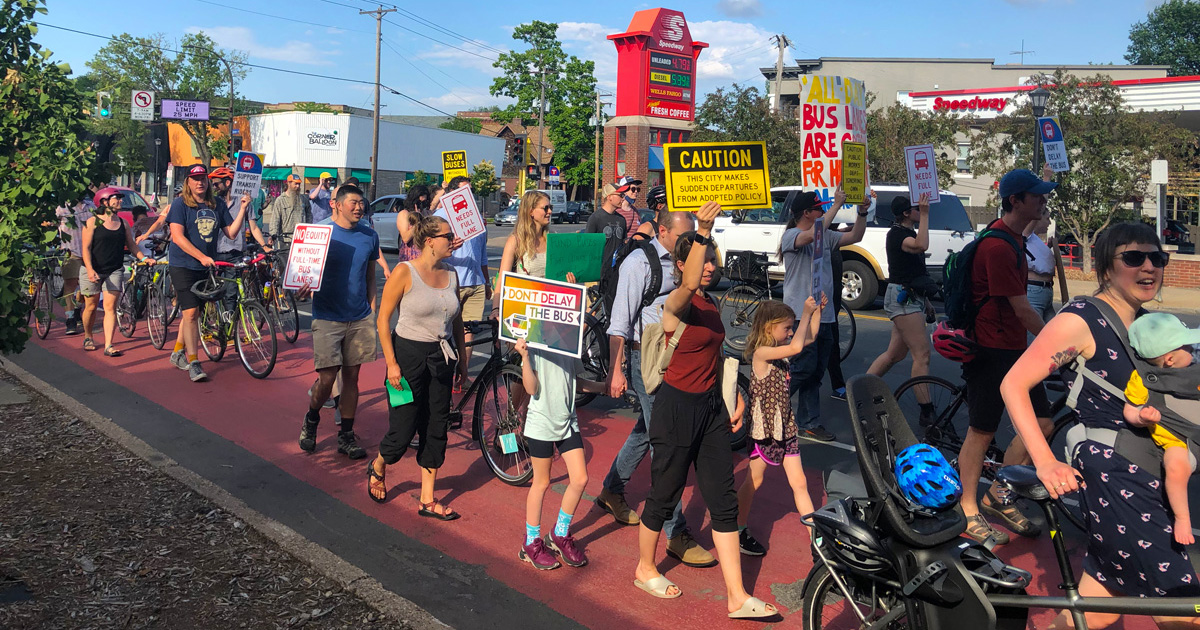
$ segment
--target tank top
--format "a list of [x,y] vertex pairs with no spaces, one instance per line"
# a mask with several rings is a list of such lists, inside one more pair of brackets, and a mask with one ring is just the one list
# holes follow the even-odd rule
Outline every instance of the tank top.
[[92,268],[99,276],[105,277],[123,266],[126,243],[126,229],[123,220],[118,217],[119,226],[115,229],[105,228],[103,219],[98,216],[96,225],[93,231],[90,249]]
[[768,374],[760,380],[753,372],[750,381],[751,420],[750,427],[750,437],[755,440],[773,440],[781,442],[795,437],[798,432],[790,399],[789,387],[790,373],[787,362],[783,360],[768,361]]
[[399,262],[404,262],[414,260],[420,256],[421,250],[412,244],[412,239],[406,243],[398,235],[397,239],[398,245]]
[[448,342],[452,337],[451,324],[460,311],[457,276],[452,268],[444,263],[439,263],[438,268],[449,271],[450,281],[445,288],[433,288],[424,283],[411,261],[404,261],[409,268],[413,285],[400,301],[397,323],[394,330],[397,335],[408,340],[420,342]]
[[[1119,334],[1112,330],[1103,316],[1095,306],[1083,300],[1076,300],[1063,307],[1061,312],[1074,314],[1086,322],[1095,343],[1094,356],[1086,361],[1085,366],[1123,391],[1134,369],[1132,359],[1126,355]],[[1087,426],[1116,430],[1127,426],[1123,417],[1124,401],[1110,394],[1097,384],[1085,379],[1082,385],[1076,412],[1081,423]],[[1079,377],[1068,371],[1064,371],[1069,381]]]
[[542,253],[527,253],[518,260],[517,266],[520,273],[541,278],[544,278],[546,273],[546,255],[543,251]]
[[[717,382],[718,361],[725,336],[724,329],[717,306],[710,297],[693,294],[689,311],[682,320],[686,326],[673,354],[663,381],[680,390],[691,393],[704,393],[714,389]],[[666,337],[669,341],[673,332]]]

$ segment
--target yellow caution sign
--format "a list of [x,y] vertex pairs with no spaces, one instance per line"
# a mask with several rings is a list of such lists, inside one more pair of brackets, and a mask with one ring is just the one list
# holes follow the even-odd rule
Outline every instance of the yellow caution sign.
[[443,177],[447,181],[457,176],[469,176],[465,149],[457,151],[442,151],[443,167]]
[[867,176],[866,163],[867,149],[866,144],[846,141],[842,145],[842,183],[847,203],[856,205],[866,203],[866,184]]
[[765,142],[716,142],[712,143],[677,143],[664,145],[665,183],[668,194],[668,206],[671,211],[696,211],[707,201],[716,201],[729,210],[762,208],[771,206],[769,174]]

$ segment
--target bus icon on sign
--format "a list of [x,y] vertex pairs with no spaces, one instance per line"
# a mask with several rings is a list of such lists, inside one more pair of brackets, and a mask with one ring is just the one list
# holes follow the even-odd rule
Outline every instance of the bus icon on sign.
[[528,326],[529,322],[527,316],[515,313],[508,317],[505,321],[512,336],[518,339],[525,339],[528,335]]
[[464,196],[459,195],[453,201],[453,210],[457,213],[461,212],[467,209],[468,203]]
[[929,159],[928,155],[925,151],[921,151],[914,154],[914,167],[921,169],[929,169]]
[[1046,121],[1043,125],[1043,134],[1046,139],[1051,139],[1055,137],[1055,133],[1054,126],[1050,121]]
[[246,156],[242,158],[241,168],[246,171],[252,170],[254,166],[254,162],[253,158],[249,156]]

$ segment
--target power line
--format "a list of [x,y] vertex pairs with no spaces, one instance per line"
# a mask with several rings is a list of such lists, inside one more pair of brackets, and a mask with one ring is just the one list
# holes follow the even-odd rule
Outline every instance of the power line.
[[409,18],[423,25],[455,38],[459,39],[465,43],[471,44],[502,55],[505,51],[490,46],[477,40],[466,37],[454,31],[452,31],[402,8],[397,7],[397,11]]
[[497,59],[443,42],[418,31],[409,28],[399,24],[391,20],[385,19],[383,21],[403,30],[411,33],[439,44],[486,60],[495,62]]

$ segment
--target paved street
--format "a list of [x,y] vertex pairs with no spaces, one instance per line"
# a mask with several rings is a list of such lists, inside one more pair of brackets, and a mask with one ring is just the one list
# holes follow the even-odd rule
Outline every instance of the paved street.
[[[492,476],[470,438],[469,423],[452,435],[437,494],[464,517],[445,525],[416,515],[418,470],[410,455],[389,470],[389,502],[379,506],[368,499],[363,462],[349,462],[337,452],[332,410],[325,410],[316,455],[303,454],[295,444],[305,407],[305,392],[312,381],[311,344],[306,331],[294,347],[281,340],[280,359],[269,379],[252,380],[233,356],[204,365],[212,380],[194,385],[167,363],[167,352],[152,349],[141,322],[132,340],[122,343],[125,356],[113,359],[79,350],[80,337],[64,337],[58,322],[47,341],[34,341],[12,362],[106,417],[267,516],[277,520],[357,566],[447,624],[461,628],[662,628],[665,623],[682,628],[744,628],[726,620],[719,569],[688,569],[667,558],[659,565],[685,592],[680,601],[656,601],[632,586],[637,528],[619,527],[590,503],[633,421],[632,409],[603,398],[579,410],[590,479],[572,529],[591,559],[587,568],[538,572],[517,559],[527,489],[504,485]],[[745,581],[752,592],[779,605],[787,616],[773,628],[799,628],[800,587],[811,565],[808,536],[795,512],[783,474],[770,474],[755,503],[749,526],[770,551],[764,558],[744,558]],[[802,450],[811,492],[818,504],[823,495],[820,472],[854,457],[845,404],[823,395],[825,425],[838,435],[838,443],[805,445]],[[364,367],[356,432],[372,453],[387,428],[382,360]],[[858,313],[858,341],[844,368],[847,376],[862,373],[886,342],[891,327],[878,310]],[[998,554],[1035,573],[1037,593],[1054,587],[1056,578],[1048,539],[1014,540]],[[703,502],[690,486],[684,496],[686,514],[699,540],[712,547]],[[565,466],[556,461],[543,522],[550,522],[566,480]],[[628,498],[639,510],[648,491],[648,466],[642,466],[628,490]],[[935,355],[933,373],[957,381],[959,368]],[[507,229],[492,229],[488,253],[497,262]],[[896,386],[907,377],[907,361],[887,377]],[[1078,532],[1069,536],[1077,559],[1083,555]],[[743,474],[745,460],[738,459],[738,480]],[[1127,628],[1150,627],[1140,622],[1128,622]],[[582,226],[555,226],[555,231],[577,229]]]

